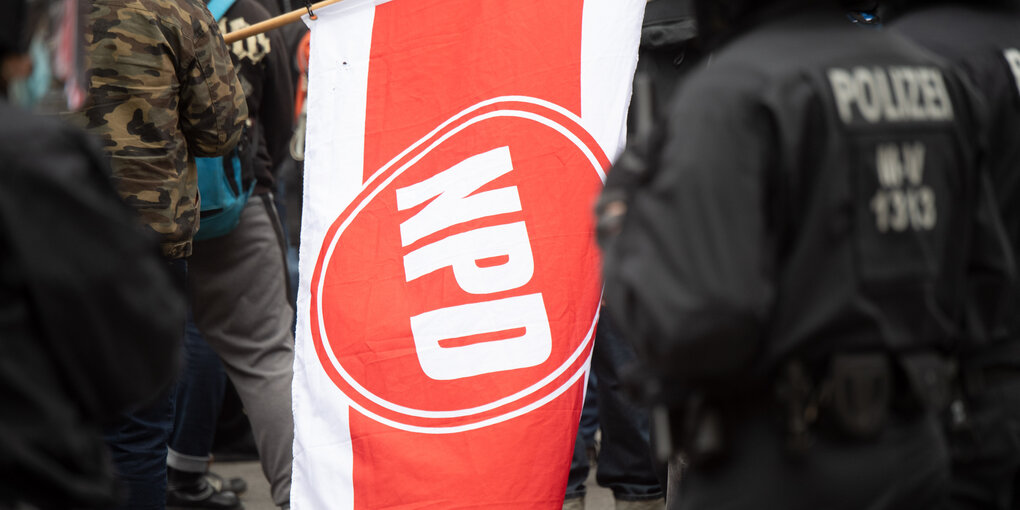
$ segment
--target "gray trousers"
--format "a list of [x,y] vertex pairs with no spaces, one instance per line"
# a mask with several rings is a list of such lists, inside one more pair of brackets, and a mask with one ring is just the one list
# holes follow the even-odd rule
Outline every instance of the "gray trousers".
[[270,195],[253,195],[243,210],[240,223],[232,232],[222,237],[195,242],[189,264],[188,279],[195,322],[204,337],[221,358],[227,374],[233,382],[250,420],[263,471],[270,484],[273,501],[279,506],[289,504],[291,480],[292,448],[294,432],[291,398],[294,352],[292,325],[294,311],[288,299],[287,280],[280,224]]

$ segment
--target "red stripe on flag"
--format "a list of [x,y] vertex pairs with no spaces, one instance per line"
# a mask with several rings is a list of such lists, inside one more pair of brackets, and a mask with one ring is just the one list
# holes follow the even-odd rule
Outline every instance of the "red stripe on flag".
[[483,100],[504,95],[520,95],[540,98],[559,105],[580,116],[580,96],[582,0],[415,0],[386,3],[377,7],[373,30],[366,119],[365,179],[389,160],[451,115]]
[[[432,435],[411,433],[387,428],[351,410],[351,427],[355,457],[354,467],[355,509],[405,508],[445,510],[464,509],[558,509],[562,507],[569,466],[580,412],[581,386],[577,386],[537,412],[495,426],[454,434]],[[567,422],[575,423],[574,427],[563,426]]]
[[[377,7],[374,22],[367,104],[365,152],[365,179],[451,116],[482,101],[501,96],[528,96],[552,102],[580,116],[580,71],[582,0],[418,0],[390,2]],[[351,409],[350,423],[354,453],[354,499],[356,508],[432,508],[445,510],[463,508],[560,508],[580,410],[582,381],[576,381],[569,390],[537,410],[488,427],[456,433],[426,434],[394,429]],[[550,310],[550,322],[568,314],[561,310]],[[578,264],[598,263],[591,255]],[[594,306],[582,302],[581,307],[594,312]],[[577,292],[590,301],[591,291]]]

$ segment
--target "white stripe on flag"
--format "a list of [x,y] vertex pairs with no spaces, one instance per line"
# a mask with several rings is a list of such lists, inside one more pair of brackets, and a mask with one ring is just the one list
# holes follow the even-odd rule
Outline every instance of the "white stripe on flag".
[[319,20],[305,22],[312,26],[311,46],[317,49],[310,55],[306,151],[298,308],[297,323],[293,401],[295,422],[294,460],[291,503],[294,509],[336,509],[353,508],[353,454],[348,417],[349,404],[323,371],[318,369],[319,362],[309,332],[309,287],[321,241],[332,223],[362,188],[365,116],[370,48],[376,0],[347,0],[319,10]]
[[624,147],[626,132],[626,115],[631,95],[632,79],[622,80],[615,76],[607,76],[607,69],[619,70],[632,77],[637,62],[636,50],[640,37],[640,31],[634,29],[641,25],[645,0],[585,0],[582,22],[581,85],[581,110],[582,124],[594,137],[610,160],[614,161]]

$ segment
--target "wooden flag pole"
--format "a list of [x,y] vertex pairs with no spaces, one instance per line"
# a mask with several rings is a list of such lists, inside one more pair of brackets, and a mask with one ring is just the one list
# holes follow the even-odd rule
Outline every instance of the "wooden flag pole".
[[224,41],[228,44],[239,41],[258,34],[262,33],[299,21],[304,15],[332,4],[337,3],[344,0],[322,0],[307,7],[294,10],[247,27],[224,35]]

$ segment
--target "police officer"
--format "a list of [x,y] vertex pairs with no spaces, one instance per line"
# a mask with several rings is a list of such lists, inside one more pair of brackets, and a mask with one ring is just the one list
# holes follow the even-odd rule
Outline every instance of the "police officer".
[[677,91],[659,145],[639,177],[607,183],[607,193],[623,193],[626,200],[600,208],[608,309],[639,348],[670,425],[670,437],[687,465],[679,493],[669,492],[669,509],[894,509],[935,507],[944,499],[950,464],[935,412],[948,402],[949,352],[961,321],[966,270],[981,253],[969,248],[976,235],[997,247],[991,218],[976,214],[982,202],[973,99],[957,75],[911,42],[887,31],[863,30],[847,22],[844,4],[807,0],[696,0],[698,32],[709,55],[706,66],[688,76]]
[[[986,101],[989,115],[988,154],[989,167],[1002,220],[1014,254],[1020,249],[1020,149],[1017,145],[1020,131],[1020,0],[988,0],[964,2],[925,2],[904,0],[890,5],[894,18],[893,27],[929,49],[947,58],[966,73]],[[1006,309],[988,302],[983,310],[990,321],[1001,313],[1009,322],[999,321],[991,332],[991,342],[983,345],[964,344],[961,350],[963,357],[960,374],[962,397],[956,408],[956,422],[949,423],[953,467],[952,508],[1008,509],[1020,506],[1020,499],[1012,487],[1020,478],[1020,313],[1015,296]]]
[[[217,25],[202,0],[95,0],[88,2],[85,32],[85,65],[90,71],[86,79],[87,96],[81,111],[69,117],[99,139],[110,161],[113,186],[147,230],[158,236],[164,258],[180,280],[185,280],[193,237],[199,225],[199,204],[195,157],[219,156],[231,151],[241,137],[248,114],[243,91]],[[166,496],[166,455],[174,408],[172,393],[125,415],[105,431],[119,479],[128,486],[127,508],[164,508]],[[165,313],[157,307],[151,314]]]

